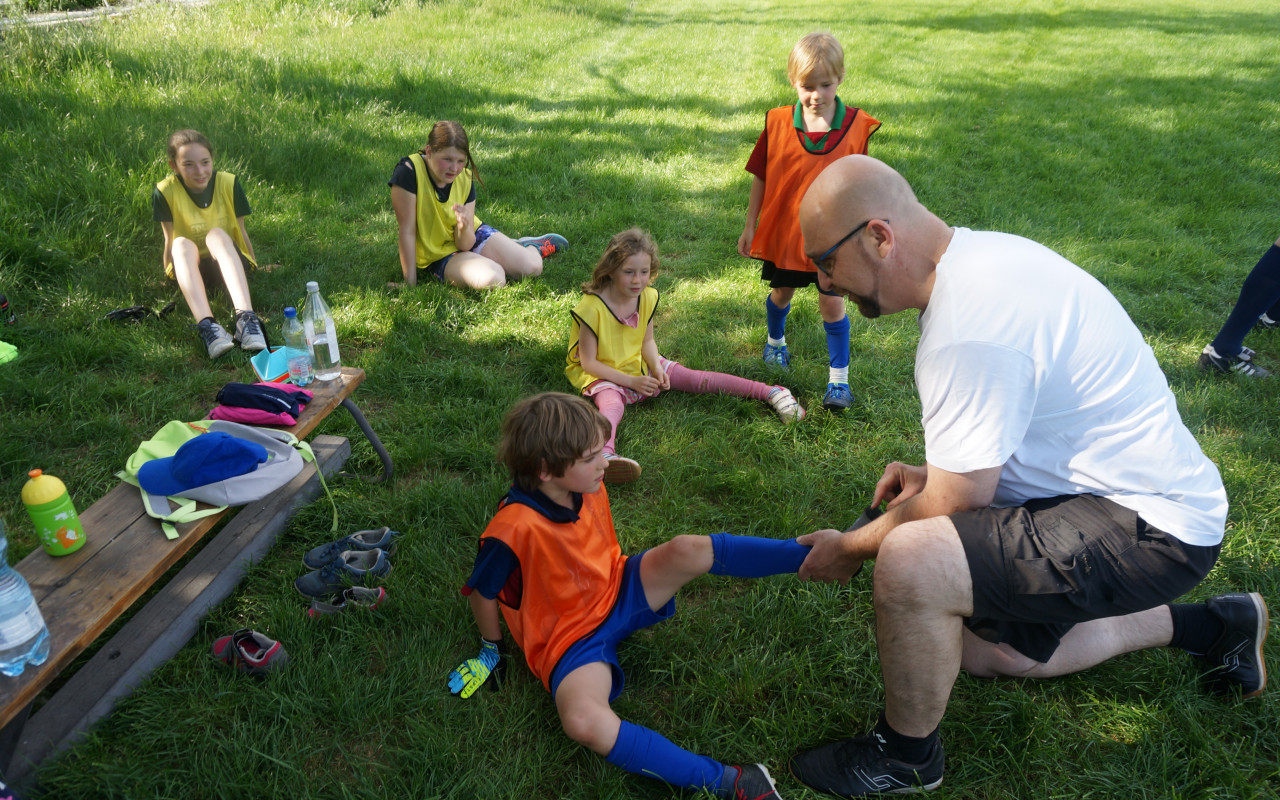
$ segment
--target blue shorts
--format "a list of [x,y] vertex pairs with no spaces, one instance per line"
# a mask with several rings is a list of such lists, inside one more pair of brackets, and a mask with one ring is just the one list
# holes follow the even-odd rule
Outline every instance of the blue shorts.
[[[476,239],[475,243],[469,252],[480,254],[484,244],[497,230],[486,224],[481,224],[476,230]],[[458,252],[456,251],[428,265],[427,270],[439,280],[444,281],[444,271],[449,261]]]
[[622,693],[625,683],[625,676],[619,664],[616,649],[618,644],[634,632],[664,621],[674,615],[676,608],[674,596],[658,613],[650,609],[640,577],[640,565],[646,550],[627,559],[617,601],[609,615],[597,630],[572,645],[562,656],[553,670],[550,682],[550,689],[553,699],[561,681],[574,670],[585,665],[598,662],[606,663],[612,668],[613,680],[609,699],[611,703]]

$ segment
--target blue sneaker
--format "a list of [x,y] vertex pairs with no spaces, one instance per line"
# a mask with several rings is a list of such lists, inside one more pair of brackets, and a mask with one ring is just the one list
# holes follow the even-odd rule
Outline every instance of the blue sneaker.
[[381,549],[389,556],[394,555],[396,548],[396,539],[402,534],[385,526],[379,529],[359,531],[343,538],[312,549],[303,556],[304,565],[311,569],[319,569],[339,558],[344,552]]
[[549,233],[540,236],[522,237],[516,240],[518,245],[534,247],[544,259],[558,253],[564,252],[567,248],[567,240],[563,236],[553,233]]
[[326,599],[339,592],[348,585],[365,583],[369,577],[385,577],[390,573],[392,566],[385,552],[379,549],[361,551],[347,551],[334,561],[295,580],[294,585],[301,594],[314,599]]
[[834,411],[842,411],[851,407],[855,401],[848,383],[828,383],[826,392],[822,402],[824,408]]
[[790,364],[790,355],[786,345],[776,346],[766,342],[763,354],[763,360],[766,364],[783,368],[789,368]]

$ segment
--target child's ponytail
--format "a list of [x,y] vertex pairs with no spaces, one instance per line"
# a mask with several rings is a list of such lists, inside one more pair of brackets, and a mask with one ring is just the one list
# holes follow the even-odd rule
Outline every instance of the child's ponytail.
[[423,150],[424,156],[427,149],[437,151],[451,147],[458,149],[467,157],[467,167],[471,170],[472,178],[483,186],[478,169],[469,149],[469,142],[465,131],[460,123],[453,121],[439,121],[433,125]]

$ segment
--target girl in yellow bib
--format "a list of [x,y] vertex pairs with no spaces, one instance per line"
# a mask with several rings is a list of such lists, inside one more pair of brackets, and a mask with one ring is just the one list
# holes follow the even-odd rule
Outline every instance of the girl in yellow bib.
[[443,120],[434,125],[422,150],[399,161],[388,184],[398,225],[398,248],[404,282],[416,286],[418,269],[427,270],[439,280],[474,290],[502,287],[508,280],[541,275],[543,259],[568,247],[565,238],[555,233],[513,240],[477,219],[475,209],[478,168],[470,153],[468,139],[460,123]]
[[658,291],[649,285],[659,266],[657,247],[648,233],[635,227],[614,236],[583,289],[584,296],[573,312],[565,373],[575,388],[591,399],[610,424],[610,435],[603,448],[607,464],[604,480],[619,483],[638,479],[641,469],[636,461],[617,455],[615,448],[616,431],[626,406],[668,390],[696,393],[720,393],[766,401],[784,422],[800,421],[806,413],[788,389],[721,373],[693,370],[659,355],[653,333],[653,316],[659,301]]
[[[241,184],[234,174],[213,170],[212,146],[204,135],[189,129],[176,131],[169,137],[167,149],[168,161],[172,174],[157,184],[153,193],[153,218],[160,223],[164,236],[163,266],[168,277],[176,279],[191,312],[210,358],[217,358],[239,342],[243,350],[258,351],[267,347],[258,316],[254,313],[245,270],[256,267],[254,252],[243,223],[250,209]],[[204,284],[219,275],[233,303],[235,314],[235,339],[213,317]]]

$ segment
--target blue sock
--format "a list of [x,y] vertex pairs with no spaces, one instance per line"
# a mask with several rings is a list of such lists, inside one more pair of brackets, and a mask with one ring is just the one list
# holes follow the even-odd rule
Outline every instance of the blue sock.
[[790,309],[790,303],[784,308],[779,308],[773,303],[771,295],[767,295],[765,300],[768,336],[773,339],[784,339],[786,319]]
[[630,772],[658,779],[679,787],[718,793],[725,768],[723,764],[709,757],[696,755],[677,746],[656,732],[623,720],[614,746],[606,758],[609,763]]
[[826,332],[827,343],[829,355],[829,366],[837,369],[848,368],[850,361],[850,346],[849,342],[850,328],[850,322],[847,315],[840,320],[833,323],[824,321],[823,326]]
[[1227,357],[1236,356],[1241,352],[1244,338],[1262,314],[1273,308],[1280,298],[1280,248],[1273,244],[1260,259],[1245,280],[1237,302],[1231,313],[1212,343],[1213,348],[1219,355]]
[[785,540],[717,533],[710,536],[713,546],[713,564],[709,572],[713,574],[744,578],[755,578],[797,572],[811,549],[807,546],[799,545],[794,538]]

